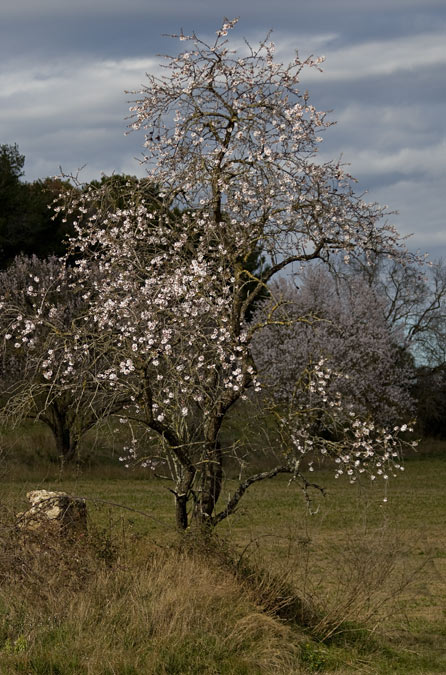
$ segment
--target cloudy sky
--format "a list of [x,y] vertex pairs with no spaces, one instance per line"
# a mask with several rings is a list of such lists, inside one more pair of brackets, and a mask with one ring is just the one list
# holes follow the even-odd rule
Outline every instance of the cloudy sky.
[[321,149],[324,157],[344,158],[359,181],[359,190],[368,189],[370,198],[400,212],[391,219],[403,234],[413,233],[408,246],[430,252],[431,258],[446,257],[445,193],[446,189],[446,0],[228,0],[224,3],[212,0],[75,0],[0,0],[0,143],[17,143],[26,160],[26,181],[58,174],[60,165],[68,173],[86,165],[82,175],[85,180],[115,171],[144,175],[136,159],[140,154],[143,137],[136,133],[125,135],[129,95],[123,93],[144,83],[144,72],[156,70],[160,54],[176,52],[178,43],[161,35],[184,30],[185,34],[194,30],[203,37],[212,36],[223,18],[241,17],[233,38],[258,42],[270,28],[281,61],[293,56],[296,47],[301,55],[325,55],[324,73],[311,72],[304,81],[317,108],[331,111],[337,125],[326,131]]

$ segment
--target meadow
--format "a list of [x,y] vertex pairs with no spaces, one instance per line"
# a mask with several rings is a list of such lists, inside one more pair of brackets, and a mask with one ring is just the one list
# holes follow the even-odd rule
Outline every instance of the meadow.
[[[100,454],[80,466],[61,469],[40,452],[51,443],[43,430],[31,431],[24,442],[19,434],[3,437],[3,446],[16,451],[6,452],[2,469],[0,582],[0,674],[7,675],[15,673],[43,675],[136,675],[171,673],[247,674],[256,673],[446,673],[446,511],[445,488],[446,446],[439,442],[424,442],[418,453],[406,460],[405,471],[390,483],[386,494],[382,484],[351,486],[345,481],[335,480],[331,468],[318,468],[313,480],[327,488],[326,498],[315,492],[311,515],[298,486],[281,477],[255,485],[246,494],[236,514],[219,526],[214,536],[198,541],[191,535],[179,537],[174,528],[173,498],[164,484],[139,471],[124,470],[116,461],[102,461]],[[62,490],[86,498],[89,516],[89,535],[72,544],[48,539],[39,545],[13,530],[14,514],[27,508],[26,491],[38,488]],[[224,488],[229,494],[235,483],[228,477]]]

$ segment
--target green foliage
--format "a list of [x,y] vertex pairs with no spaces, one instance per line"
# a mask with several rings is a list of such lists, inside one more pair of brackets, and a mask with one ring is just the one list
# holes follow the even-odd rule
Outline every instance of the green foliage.
[[15,232],[11,243],[15,244],[15,251],[12,250],[10,256],[15,255],[20,252],[30,255],[34,254],[38,257],[43,259],[51,255],[62,255],[65,251],[65,237],[74,233],[72,222],[72,218],[67,218],[66,223],[61,215],[54,216],[52,209],[53,202],[59,194],[65,192],[69,187],[67,183],[58,179],[46,178],[45,179],[23,184],[23,232]]
[[109,176],[103,175],[100,180],[94,180],[87,184],[84,189],[94,188],[102,198],[101,202],[97,204],[98,209],[102,213],[110,211],[113,212],[117,209],[124,209],[128,206],[130,198],[133,203],[143,200],[147,204],[153,204],[154,208],[158,208],[162,206],[162,201],[159,196],[159,189],[147,179],[139,179],[134,176],[123,174],[113,174]]
[[9,243],[22,224],[22,208],[23,186],[20,182],[20,178],[23,176],[24,156],[20,154],[17,145],[0,145],[0,254],[4,262],[7,255]]
[[325,669],[327,665],[329,653],[328,649],[324,645],[309,641],[301,645],[301,660],[305,667],[311,672],[317,672]]
[[16,187],[20,179],[24,173],[23,169],[25,160],[25,156],[20,154],[17,144],[12,145],[2,144],[0,147],[0,190],[3,196],[11,187]]
[[73,233],[73,227],[69,217],[65,220],[59,215],[53,218],[51,206],[55,198],[69,187],[67,183],[58,179],[48,178],[29,183],[21,181],[25,159],[16,145],[0,145],[0,268],[5,268],[20,252],[29,255],[35,254],[42,259],[52,254],[61,255],[64,251],[64,237]]
[[9,638],[4,642],[3,651],[7,654],[20,654],[26,651],[27,647],[27,640],[23,635],[19,635],[14,641]]
[[[53,208],[54,201],[74,187],[67,181],[49,177],[31,182],[23,182],[25,158],[19,151],[17,144],[13,145],[0,145],[0,269],[7,267],[18,254],[35,255],[42,259],[52,255],[62,256],[66,251],[65,244],[66,237],[74,234],[73,223],[74,215],[54,213]],[[159,207],[158,189],[145,180],[126,175],[111,175],[91,182],[85,188],[102,186],[106,203],[97,204],[98,209],[106,207],[110,211],[120,208],[125,208],[130,195]]]

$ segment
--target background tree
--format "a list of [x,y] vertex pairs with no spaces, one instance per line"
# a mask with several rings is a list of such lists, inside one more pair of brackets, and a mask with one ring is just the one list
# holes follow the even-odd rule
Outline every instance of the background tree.
[[25,157],[19,151],[17,144],[12,145],[2,144],[0,147],[0,186],[2,197],[6,196],[12,188],[16,187],[19,183],[20,178],[24,175],[23,166],[24,168]]
[[5,246],[4,254],[8,263],[18,254],[22,254],[30,256],[35,255],[42,259],[52,256],[62,256],[66,251],[65,238],[74,233],[72,220],[54,214],[52,207],[55,200],[69,188],[67,182],[57,178],[46,178],[23,184],[23,202],[22,225],[21,229],[12,233],[11,239]]
[[[253,351],[259,375],[274,395],[270,407],[279,411],[275,414],[281,419],[281,407],[311,405],[316,413],[307,435],[312,447],[338,438],[340,434],[338,427],[342,423],[342,434],[360,417],[383,427],[392,427],[404,424],[414,415],[414,404],[410,392],[415,379],[415,373],[406,360],[400,358],[399,336],[396,330],[389,328],[386,319],[386,304],[361,277],[335,279],[322,265],[312,265],[294,282],[281,279],[270,289],[276,303],[275,323],[254,335]],[[318,363],[324,384],[319,393],[308,385],[308,373]],[[334,400],[343,399],[344,416],[336,409],[336,424],[333,418]],[[261,321],[266,317],[261,309],[256,317]]]
[[[158,442],[157,451],[144,462],[162,462],[173,484],[178,527],[185,529],[193,520],[202,526],[215,525],[234,511],[245,491],[254,483],[286,471],[307,488],[299,439],[287,434],[282,462],[270,471],[244,477],[226,503],[220,504],[225,454],[219,444],[219,434],[232,405],[260,387],[251,345],[254,334],[273,322],[277,304],[271,297],[266,321],[247,323],[247,312],[271,280],[286,268],[298,267],[318,258],[327,261],[335,251],[385,252],[402,260],[408,257],[396,231],[381,221],[384,210],[355,196],[351,179],[337,162],[317,163],[318,132],[330,124],[299,89],[300,72],[306,67],[318,67],[319,60],[301,61],[298,56],[287,66],[273,61],[273,46],[266,41],[240,55],[230,50],[225,37],[237,22],[225,21],[211,45],[194,36],[176,36],[190,48],[167,62],[166,76],[151,77],[132,107],[135,129],[146,128],[146,157],[149,181],[160,186],[160,205],[155,213],[137,195],[123,207],[102,214],[91,206],[101,203],[102,187],[89,189],[73,200],[68,210],[79,215],[71,251],[77,255],[77,286],[90,304],[90,316],[73,320],[69,339],[106,358],[107,366],[95,372],[93,380],[108,390],[111,399],[130,398],[127,419],[137,419]],[[354,477],[360,473],[392,465],[397,453],[395,437],[359,418],[344,437],[326,447]],[[53,356],[58,334],[50,331],[45,348],[45,372],[64,371],[67,362]],[[260,249],[268,256],[270,268],[257,276],[248,270],[248,260]],[[291,425],[306,429],[314,410],[308,405],[296,408]],[[325,388],[318,363],[308,374],[308,387]],[[14,315],[14,333],[20,336],[27,330],[25,317]],[[54,389],[73,386],[61,376],[54,384]],[[332,409],[342,415],[342,399],[335,398]],[[82,377],[92,380],[90,367],[85,367]],[[36,318],[32,332],[40,330],[42,319]],[[172,219],[172,210],[177,209],[181,217]],[[129,454],[136,457],[138,448],[132,447]]]
[[397,260],[390,261],[381,255],[375,255],[370,265],[360,258],[353,259],[350,267],[337,265],[336,274],[347,278],[359,274],[385,301],[386,319],[390,327],[399,328],[400,344],[406,350],[411,352],[418,362],[433,367],[442,366],[446,361],[446,266],[442,260],[421,265],[401,265]]
[[[43,261],[35,257],[18,256],[6,271],[0,272],[1,297],[3,305],[0,315],[1,328],[4,338],[0,374],[1,396],[0,420],[17,424],[25,418],[38,419],[47,425],[53,433],[58,457],[67,463],[76,457],[82,436],[100,420],[122,407],[123,400],[114,399],[112,403],[95,375],[105,366],[98,361],[94,350],[69,338],[72,322],[88,316],[88,305],[72,285],[71,272],[56,256]],[[13,337],[18,322],[24,322],[20,338]],[[53,338],[49,354],[45,351],[50,333]],[[64,383],[63,388],[55,386],[61,379]]]
[[20,153],[17,145],[0,145],[0,268],[6,268],[18,254],[35,255],[42,258],[52,255],[62,255],[65,251],[64,240],[67,234],[73,234],[73,228],[69,218],[54,215],[51,209],[54,200],[67,189],[68,184],[60,179],[48,178],[28,183],[23,181],[25,157]]
[[350,268],[337,266],[337,275],[341,274],[347,280],[352,278],[352,274],[363,278],[373,291],[381,296],[385,303],[385,315],[388,326],[394,333],[401,351],[400,359],[405,359],[417,371],[413,382],[412,393],[417,402],[417,431],[423,435],[439,435],[446,436],[445,416],[444,377],[446,370],[446,266],[442,260],[424,265],[402,265],[395,261],[389,261],[381,256],[376,256],[371,265],[365,265],[362,259],[353,260]]
[[17,144],[11,145],[4,144],[0,146],[0,254],[4,254],[5,246],[8,247],[10,241],[13,233],[21,225],[22,203],[22,184],[20,180],[24,173],[23,169],[25,160],[24,156],[20,154]]

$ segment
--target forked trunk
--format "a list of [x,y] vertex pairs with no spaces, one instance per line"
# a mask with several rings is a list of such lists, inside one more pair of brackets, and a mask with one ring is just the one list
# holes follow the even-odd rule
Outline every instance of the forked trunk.
[[[221,493],[223,476],[222,465],[222,453],[218,441],[213,443],[207,454],[206,460],[202,465],[199,482],[199,489],[194,488],[195,473],[187,471],[179,487],[175,493],[176,525],[180,531],[186,530],[190,525],[206,531],[213,526],[213,518],[216,506]],[[193,499],[193,505],[190,504]]]

